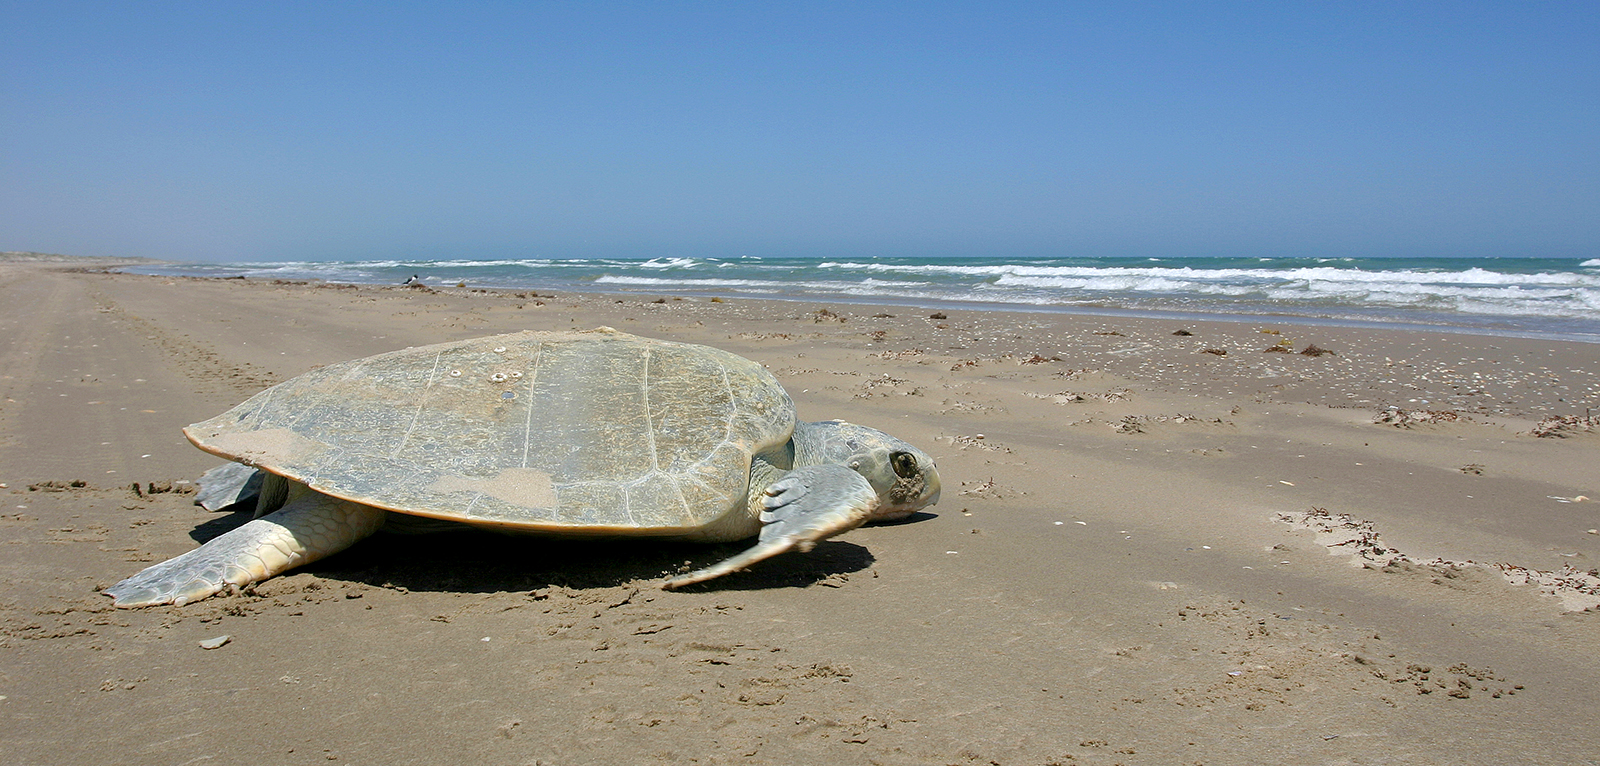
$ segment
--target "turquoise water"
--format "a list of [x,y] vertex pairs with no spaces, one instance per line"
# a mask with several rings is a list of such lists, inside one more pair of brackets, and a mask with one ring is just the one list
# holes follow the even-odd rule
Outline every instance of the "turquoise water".
[[1400,325],[1600,342],[1600,259],[1498,258],[963,258],[745,258],[296,261],[218,264],[166,264],[129,270],[149,274],[266,278],[397,285],[414,274],[431,285],[650,295],[722,296],[903,305],[924,307],[1137,314],[1219,318],[1279,316],[1334,323]]

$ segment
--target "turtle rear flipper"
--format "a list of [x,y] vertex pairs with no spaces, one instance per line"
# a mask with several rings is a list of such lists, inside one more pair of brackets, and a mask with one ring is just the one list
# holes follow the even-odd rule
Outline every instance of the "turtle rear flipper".
[[792,471],[765,489],[760,516],[763,526],[756,546],[717,564],[668,580],[662,587],[670,590],[716,578],[739,570],[792,549],[809,552],[816,543],[860,526],[868,520],[880,502],[869,481],[845,466],[827,464],[803,467]]
[[237,504],[254,501],[259,493],[265,472],[237,462],[228,462],[207,471],[198,480],[199,489],[195,502],[210,511],[219,511]]
[[338,552],[376,531],[383,523],[387,512],[306,490],[282,509],[251,521],[202,545],[197,549],[152,566],[104,590],[117,607],[137,607],[172,603],[180,606],[212,595],[227,587],[247,585]]

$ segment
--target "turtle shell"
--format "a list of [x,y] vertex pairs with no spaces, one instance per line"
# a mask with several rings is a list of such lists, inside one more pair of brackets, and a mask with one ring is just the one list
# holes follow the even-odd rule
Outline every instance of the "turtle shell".
[[693,532],[746,505],[751,456],[787,443],[795,426],[793,402],[771,374],[754,362],[715,348],[647,339],[607,330],[563,333],[525,332],[406,349],[319,368],[263,391],[228,412],[185,428],[185,436],[205,451],[291,478],[329,495],[398,512],[483,525],[541,531],[668,534]]

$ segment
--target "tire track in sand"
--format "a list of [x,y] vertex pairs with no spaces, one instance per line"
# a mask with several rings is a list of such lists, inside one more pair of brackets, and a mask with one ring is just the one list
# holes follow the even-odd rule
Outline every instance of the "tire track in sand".
[[108,315],[114,321],[124,325],[128,332],[162,354],[175,370],[199,384],[210,384],[223,393],[252,394],[279,382],[281,378],[271,371],[248,362],[230,360],[209,344],[198,342],[128,310],[100,290],[90,288],[89,295],[98,311]]

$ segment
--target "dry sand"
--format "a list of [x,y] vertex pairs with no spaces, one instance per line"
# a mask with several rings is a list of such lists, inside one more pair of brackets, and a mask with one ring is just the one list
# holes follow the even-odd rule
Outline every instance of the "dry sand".
[[[0,743],[6,763],[1005,764],[1582,764],[1600,759],[1600,617],[1599,550],[1600,499],[1600,432],[1584,416],[1600,406],[1600,345],[1336,327],[947,311],[795,303],[723,302],[142,277],[15,260],[0,268]],[[408,346],[508,331],[599,326],[719,346],[766,363],[791,392],[804,419],[844,418],[890,430],[936,454],[945,483],[943,502],[908,523],[867,528],[688,593],[658,591],[662,574],[717,559],[740,547],[563,542],[468,533],[422,537],[383,536],[243,594],[172,609],[116,610],[96,590],[244,521],[193,506],[188,484],[217,461],[186,444],[178,429],[314,366]]]

